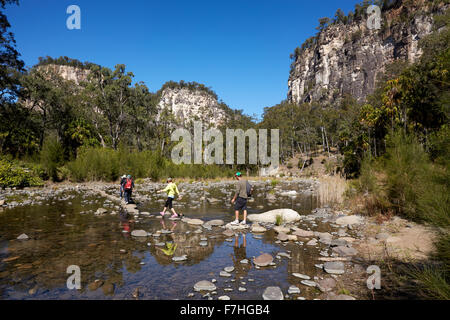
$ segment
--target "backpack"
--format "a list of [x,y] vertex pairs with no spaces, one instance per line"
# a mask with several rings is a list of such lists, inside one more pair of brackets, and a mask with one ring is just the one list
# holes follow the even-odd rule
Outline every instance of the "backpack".
[[252,187],[251,185],[247,180],[246,185],[246,189],[247,195],[248,197],[252,197]]
[[132,179],[127,179],[125,184],[124,189],[129,190],[132,188]]

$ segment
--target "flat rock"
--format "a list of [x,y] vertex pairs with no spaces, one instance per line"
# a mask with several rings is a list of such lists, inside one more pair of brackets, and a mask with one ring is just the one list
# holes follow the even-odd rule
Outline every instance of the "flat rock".
[[264,267],[270,265],[273,261],[273,257],[269,254],[265,253],[253,259],[254,264],[260,267]]
[[306,280],[310,280],[311,278],[307,275],[302,274],[298,273],[293,273],[292,275],[295,277]]
[[301,283],[307,286],[314,287],[316,287],[317,283],[316,285],[316,282],[309,280],[302,280]]
[[284,297],[280,287],[267,287],[264,292],[262,296],[264,300],[284,300]]
[[333,293],[329,293],[327,296],[327,300],[357,300],[353,297],[348,295],[341,294],[337,295]]
[[232,266],[228,266],[230,267],[226,267],[225,266],[224,271],[229,273],[234,271],[236,269]]
[[336,224],[341,225],[349,225],[358,224],[362,223],[363,220],[362,217],[354,215],[350,215],[352,216],[348,216],[337,218],[336,220]]
[[230,223],[226,224],[225,227],[226,229],[237,230],[244,230],[249,228],[249,225],[247,224],[244,225],[240,224],[237,225]]
[[299,229],[297,230],[293,233],[293,234],[299,237],[304,237],[309,238],[307,237],[312,237],[314,236],[314,232],[312,231],[310,231]]
[[247,216],[248,220],[253,222],[268,223],[276,223],[277,216],[281,216],[283,221],[283,222],[288,223],[299,221],[302,217],[297,212],[291,209],[276,209],[264,213],[258,214],[251,214]]
[[132,236],[137,237],[147,237],[148,233],[146,231],[142,230],[133,230],[131,233]]
[[300,294],[300,289],[296,286],[292,286],[294,285],[290,286],[288,290],[288,294]]
[[287,235],[284,233],[279,233],[277,237],[278,240],[283,241],[288,241],[289,239],[288,235]]
[[332,251],[336,253],[340,256],[353,256],[358,254],[358,252],[355,248],[351,247],[343,246],[337,246],[332,249]]
[[289,228],[282,226],[276,226],[272,229],[274,230],[278,233],[284,233],[286,234],[290,232],[290,228]]
[[228,237],[233,236],[234,234],[233,230],[229,229],[226,229],[222,234]]
[[182,256],[173,257],[172,260],[176,262],[179,262],[187,260],[187,256],[186,255],[182,255]]
[[386,233],[380,233],[378,234],[374,237],[378,240],[382,241],[387,240],[390,236],[390,234]]
[[222,277],[231,277],[231,274],[225,271],[221,271],[219,275]]
[[20,235],[16,238],[19,240],[27,240],[30,238],[24,233]]
[[194,290],[197,291],[212,291],[216,290],[216,286],[213,283],[206,280],[204,280],[197,282],[194,286]]
[[317,283],[317,287],[323,292],[329,292],[333,290],[336,286],[336,281],[332,278],[324,278],[326,279],[319,280]]
[[219,297],[218,296],[218,300],[231,300],[229,296],[224,295]]
[[214,227],[223,226],[225,224],[223,220],[215,219],[217,220],[212,220],[208,221],[205,223],[204,223],[203,227],[208,226]]
[[95,211],[95,215],[98,215],[105,214],[108,210],[104,208],[98,208],[96,212]]
[[267,231],[267,229],[263,227],[258,224],[253,224],[251,227],[251,232],[256,233],[263,233]]
[[324,269],[327,273],[332,274],[341,274],[345,273],[345,267],[343,262],[339,261],[331,261],[329,262],[325,262],[324,265]]
[[191,225],[203,225],[204,223],[205,222],[200,219],[197,219],[183,218],[182,221],[187,223]]

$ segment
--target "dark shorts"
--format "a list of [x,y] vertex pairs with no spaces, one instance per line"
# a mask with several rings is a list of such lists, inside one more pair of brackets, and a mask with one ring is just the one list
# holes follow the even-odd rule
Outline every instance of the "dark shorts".
[[165,203],[165,207],[169,207],[167,208],[172,209],[173,207],[173,203],[172,205],[173,199],[174,198],[168,197]]
[[235,210],[247,210],[247,199],[240,197],[238,197],[235,202],[235,207],[234,205]]

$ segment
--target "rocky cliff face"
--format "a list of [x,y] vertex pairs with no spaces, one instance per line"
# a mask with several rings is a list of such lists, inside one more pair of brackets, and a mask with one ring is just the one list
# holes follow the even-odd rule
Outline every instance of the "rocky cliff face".
[[216,97],[209,93],[200,89],[180,88],[167,88],[162,91],[160,100],[158,104],[158,108],[160,112],[165,108],[172,112],[176,119],[185,124],[191,120],[200,120],[207,124],[215,126],[222,124],[226,118],[226,113],[222,105],[218,101]]
[[402,4],[383,12],[382,28],[378,30],[368,30],[366,18],[349,24],[338,23],[329,26],[319,34],[316,43],[302,51],[296,58],[293,63],[288,82],[288,102],[299,104],[306,102],[317,102],[332,103],[346,94],[350,95],[361,101],[374,91],[378,74],[384,71],[386,66],[398,59],[414,62],[421,56],[421,51],[418,45],[419,40],[432,31],[433,17],[433,11],[445,9],[443,5],[436,9],[428,5],[429,1],[419,0],[407,5]]
[[47,72],[51,72],[51,73],[59,75],[62,79],[73,81],[78,85],[82,82],[87,81],[88,76],[90,71],[88,69],[84,69],[66,65],[48,64],[50,65],[41,66],[38,68],[43,68]]

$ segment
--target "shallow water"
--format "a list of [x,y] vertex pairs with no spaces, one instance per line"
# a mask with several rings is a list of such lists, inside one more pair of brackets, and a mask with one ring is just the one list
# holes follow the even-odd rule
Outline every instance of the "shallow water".
[[[301,279],[291,276],[294,272],[308,275],[312,278],[317,275],[323,276],[324,272],[316,267],[319,251],[327,248],[312,247],[292,242],[285,244],[275,242],[275,231],[270,230],[262,235],[256,235],[249,232],[227,238],[222,233],[224,229],[215,227],[210,231],[181,222],[156,217],[164,204],[164,195],[156,196],[153,185],[149,185],[134,195],[140,212],[150,212],[152,216],[127,217],[125,213],[98,215],[93,214],[100,207],[115,211],[113,203],[90,192],[80,191],[71,191],[55,194],[53,198],[39,199],[40,204],[30,204],[0,211],[0,299],[133,299],[133,291],[139,287],[139,299],[186,299],[189,293],[194,293],[193,286],[198,281],[216,279],[217,296],[227,295],[232,299],[262,299],[262,293],[267,286],[279,286],[285,294],[290,285],[297,285],[302,292],[298,295],[290,295],[290,300],[298,297],[315,298],[320,292],[316,289],[300,284]],[[184,186],[183,199],[175,202],[175,208],[191,218],[200,218],[204,220],[221,219],[228,223],[234,219],[232,206],[228,203],[233,191],[232,185],[198,185]],[[272,186],[266,184],[256,187],[255,201],[249,203],[249,213],[258,213],[278,208],[292,208],[305,216],[318,206],[317,199],[312,192],[299,193],[296,197],[276,196],[276,201],[269,203],[266,198],[267,194],[274,194]],[[280,252],[288,252],[292,258],[273,259],[276,265],[258,269],[250,262],[252,258],[266,252],[275,256]],[[81,290],[69,290],[66,286],[67,277],[66,268],[71,265],[78,265],[81,270]],[[129,233],[136,228],[152,233],[164,229],[174,232],[159,237],[133,238]],[[306,191],[311,186],[295,183],[277,185],[275,194],[289,190]],[[301,228],[321,231],[330,230],[329,225],[313,221],[296,223]],[[230,278],[219,277],[219,272],[229,265],[235,267]],[[188,259],[182,262],[172,262],[172,256],[187,255]],[[23,232],[31,238],[25,241],[15,239]],[[97,278],[104,284],[97,289],[91,285]],[[203,299],[201,293],[195,292],[194,296],[187,299]],[[199,245],[201,238],[207,238],[207,246],[203,247]],[[112,187],[106,191],[115,196],[116,190]],[[215,203],[199,201],[204,196]],[[246,265],[239,263],[243,259],[248,259],[250,263]],[[233,288],[232,292],[225,292],[223,288]],[[239,287],[247,288],[245,292],[238,291]],[[199,228],[203,233],[195,233]],[[176,245],[172,253],[170,247]],[[25,194],[22,199],[28,200]]]

